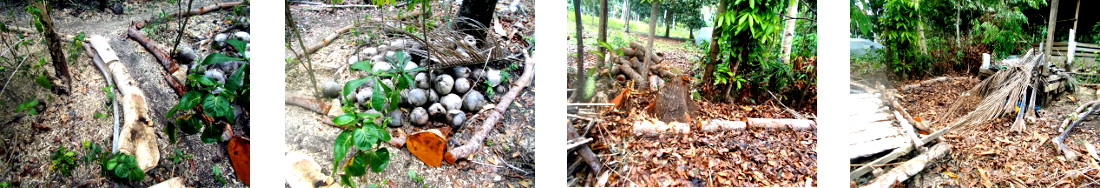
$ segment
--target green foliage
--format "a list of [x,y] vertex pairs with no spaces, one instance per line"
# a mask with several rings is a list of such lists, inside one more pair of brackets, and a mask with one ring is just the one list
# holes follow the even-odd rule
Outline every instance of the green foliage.
[[877,26],[883,28],[880,36],[887,51],[886,56],[888,62],[892,62],[890,69],[897,74],[902,75],[908,74],[916,68],[920,69],[922,67],[914,65],[914,60],[920,53],[918,50],[918,35],[917,31],[919,22],[916,18],[918,14],[919,5],[907,0],[887,0],[884,6],[885,11],[879,18]]
[[41,73],[37,76],[35,78],[35,82],[40,86],[48,90],[52,90],[53,89],[53,85],[52,84],[45,75],[44,71],[43,73]]
[[133,155],[121,153],[116,153],[107,158],[109,159],[101,162],[102,173],[109,177],[109,178],[123,180],[134,182],[143,180],[145,176],[144,172],[140,169]]
[[18,112],[25,112],[29,115],[37,115],[38,113],[34,107],[35,106],[39,104],[39,101],[36,99],[32,99],[32,100],[25,102],[17,107],[16,110]]
[[423,183],[424,182],[424,178],[420,176],[417,175],[414,171],[410,169],[408,173],[409,178],[413,180],[413,182],[419,183]]
[[76,153],[72,151],[67,151],[64,146],[60,146],[58,149],[53,152],[50,158],[51,162],[50,169],[54,171],[60,172],[63,176],[70,176],[72,170],[76,165]]
[[85,151],[84,155],[79,160],[85,163],[89,163],[95,161],[100,160],[106,157],[106,153],[103,152],[102,148],[98,145],[94,143],[83,140],[82,143],[82,147]]
[[[244,61],[232,74],[227,76],[224,82],[218,82],[198,70],[194,69],[189,73],[185,84],[189,91],[182,96],[176,106],[170,109],[164,118],[172,118],[179,111],[186,111],[201,105],[203,114],[213,119],[214,122],[209,122],[203,118],[193,117],[194,113],[190,112],[176,118],[176,123],[167,125],[163,130],[169,137],[172,144],[176,142],[178,133],[182,132],[186,135],[191,135],[202,132],[200,139],[205,143],[211,143],[219,141],[224,130],[217,122],[235,123],[233,102],[248,98],[250,91],[248,82],[249,74],[250,59],[217,53],[213,53],[204,58],[200,63],[204,66],[216,66],[216,64],[232,61]],[[236,50],[238,55],[243,55],[247,43],[235,39],[231,39],[226,42]]]
[[212,172],[214,176],[215,176],[219,183],[224,184],[226,184],[226,179],[223,177],[221,168],[219,166],[215,165],[213,166],[212,167]]
[[1018,45],[1017,41],[1026,41],[1026,38],[1032,38],[1027,34],[1034,33],[1026,28],[1028,24],[1028,18],[1022,13],[1021,8],[1026,9],[1039,9],[1039,6],[1046,5],[1045,1],[1029,0],[1014,0],[1009,2],[989,3],[986,6],[994,7],[998,10],[990,14],[983,15],[983,17],[972,21],[974,32],[974,36],[981,44],[991,46],[994,56],[1001,57],[1010,55],[1023,53],[1025,45]]
[[[397,51],[393,57],[387,57],[387,62],[394,62],[393,69],[383,71],[371,72],[371,61],[362,61],[354,63],[350,66],[351,71],[359,71],[370,72],[368,76],[351,80],[345,83],[341,96],[344,114],[333,118],[333,124],[346,128],[336,138],[333,146],[334,150],[333,174],[336,174],[337,169],[341,169],[345,173],[339,177],[342,185],[354,187],[354,183],[350,180],[352,176],[364,176],[368,168],[375,173],[380,172],[387,166],[390,159],[389,150],[379,146],[383,143],[389,141],[391,137],[385,127],[390,122],[390,118],[382,116],[387,112],[397,109],[400,98],[400,91],[411,88],[414,82],[413,75],[417,72],[427,70],[422,67],[408,70],[404,68],[411,61],[405,58],[405,51]],[[360,112],[352,98],[346,97],[352,92],[366,84],[369,80],[374,85],[366,86],[375,88],[369,103],[363,106],[381,113]],[[392,87],[381,82],[385,78],[391,79],[394,83]],[[352,155],[348,156],[348,151],[355,151]],[[347,162],[341,163],[346,158]]]

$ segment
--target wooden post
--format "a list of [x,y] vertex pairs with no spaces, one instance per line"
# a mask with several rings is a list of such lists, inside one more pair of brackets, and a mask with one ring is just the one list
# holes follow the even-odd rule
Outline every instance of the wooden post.
[[[1056,26],[1057,18],[1057,13],[1059,2],[1059,0],[1052,0],[1050,4],[1050,12],[1048,17],[1047,32],[1044,49],[1044,57],[1045,61],[1049,62],[1051,55],[1054,40],[1053,35]],[[1045,66],[1040,66],[1040,72],[1045,74],[1047,72]]]

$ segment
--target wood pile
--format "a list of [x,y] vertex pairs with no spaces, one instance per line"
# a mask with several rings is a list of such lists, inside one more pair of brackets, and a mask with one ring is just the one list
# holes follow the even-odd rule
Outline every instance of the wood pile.
[[635,88],[640,88],[649,87],[655,89],[660,87],[663,82],[660,78],[671,78],[675,76],[666,66],[660,64],[665,61],[664,54],[644,47],[643,45],[631,41],[628,47],[618,49],[622,52],[622,56],[615,56],[611,57],[614,64],[609,71],[610,76],[621,82],[634,81]]

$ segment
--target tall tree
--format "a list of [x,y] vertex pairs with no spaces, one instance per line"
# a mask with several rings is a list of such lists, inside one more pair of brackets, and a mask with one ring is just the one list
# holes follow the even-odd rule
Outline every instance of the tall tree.
[[666,28],[665,33],[665,37],[669,37],[670,31],[671,26],[675,24],[674,23],[672,17],[673,17],[675,13],[671,14],[668,13],[668,9],[666,9],[665,12],[664,16],[665,18],[665,23],[664,21]]
[[[607,42],[607,31],[608,13],[609,9],[608,5],[607,0],[600,0],[600,7],[599,14],[600,14],[598,30],[598,40],[601,42]],[[605,54],[605,56],[597,58],[597,67],[605,65],[605,60],[607,49],[599,48],[600,54]]]
[[[464,17],[469,18],[477,22],[483,27],[489,27],[493,16],[495,12],[495,8],[497,4],[498,0],[465,0],[460,6],[458,14],[459,17]],[[488,33],[483,29],[477,29],[473,24],[475,23],[463,22],[459,22],[457,27],[465,33],[474,36],[480,39],[485,39]],[[576,8],[575,11],[579,12],[582,9]]]
[[582,21],[580,11],[581,5],[580,0],[573,0],[576,27],[577,55],[577,61],[576,59],[577,66],[575,78],[574,89],[575,89],[574,96],[574,101],[581,101],[583,98],[583,90],[586,80],[584,64],[583,37],[583,32]]
[[793,44],[794,40],[794,33],[796,25],[798,10],[798,0],[792,0],[789,5],[787,11],[787,17],[784,25],[784,29],[783,36],[781,44],[782,44],[780,60],[786,64],[790,64],[790,58]]
[[622,13],[622,17],[625,33],[629,34],[630,30],[630,19],[631,15],[630,8],[630,1],[632,0],[623,0],[624,7],[623,8]]
[[658,0],[649,0],[651,4],[651,11],[649,17],[649,38],[647,44],[647,48],[646,52],[648,52],[644,61],[641,75],[646,76],[644,75],[649,75],[649,71],[648,67],[650,66],[650,60],[653,59],[654,52],[653,44],[656,37],[655,33],[656,29],[656,24],[658,8],[660,4]]
[[40,1],[34,4],[38,8],[37,15],[42,27],[39,29],[44,33],[57,78],[52,89],[54,93],[68,95],[71,91],[70,85],[71,81],[69,68],[64,54],[60,36],[56,33],[54,25],[49,14],[50,8],[47,1]]
[[[702,79],[704,84],[709,84],[713,83],[713,76],[715,69],[715,67],[718,63],[717,56],[719,52],[718,40],[720,31],[719,23],[720,19],[714,19],[714,25],[712,31],[712,35],[711,39],[709,43],[710,47],[707,56],[708,61],[704,67]],[[729,0],[719,0],[718,10],[715,15],[723,15],[726,11]]]

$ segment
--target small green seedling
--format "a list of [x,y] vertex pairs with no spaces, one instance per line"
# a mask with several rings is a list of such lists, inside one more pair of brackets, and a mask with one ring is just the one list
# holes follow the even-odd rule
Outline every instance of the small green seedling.
[[72,170],[76,165],[76,153],[71,151],[66,150],[65,146],[61,146],[55,151],[54,151],[50,158],[51,160],[51,164],[50,168],[51,170],[59,172],[65,176],[70,176]]

